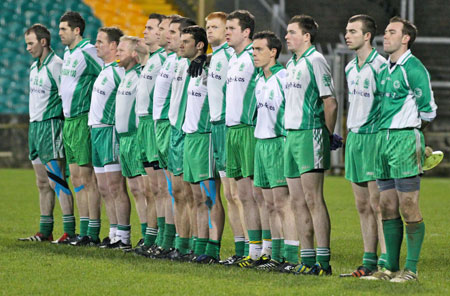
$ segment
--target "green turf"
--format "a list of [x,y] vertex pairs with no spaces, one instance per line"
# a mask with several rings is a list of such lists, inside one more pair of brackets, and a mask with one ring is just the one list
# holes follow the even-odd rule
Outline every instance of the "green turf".
[[[175,263],[138,257],[118,251],[52,245],[45,243],[18,242],[16,238],[33,234],[38,230],[39,208],[33,170],[0,170],[0,293],[5,295],[26,294],[62,294],[163,295],[292,295],[311,294],[332,295],[419,294],[450,295],[449,271],[450,221],[448,217],[450,184],[449,180],[425,178],[422,183],[421,206],[426,224],[426,236],[419,265],[420,283],[397,284],[386,282],[369,282],[356,279],[340,279],[337,275],[343,272],[349,272],[361,263],[362,249],[358,218],[354,205],[350,184],[340,177],[326,177],[325,192],[332,223],[332,255],[333,277],[319,278],[268,273],[217,266],[202,266],[186,263]],[[222,244],[222,259],[231,255],[234,248],[230,229],[227,223]],[[140,236],[140,227],[134,209],[132,215],[132,237],[135,244]],[[61,213],[57,205],[55,211],[55,237],[62,234]],[[102,237],[108,234],[108,223],[103,211]],[[405,256],[403,252],[402,263]]]

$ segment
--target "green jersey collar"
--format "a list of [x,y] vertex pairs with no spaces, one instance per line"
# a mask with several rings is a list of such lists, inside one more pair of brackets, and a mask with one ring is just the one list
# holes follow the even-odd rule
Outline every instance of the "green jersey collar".
[[[411,50],[408,49],[398,60],[396,64],[401,65],[405,64],[408,59],[412,56]],[[389,61],[387,62],[390,62],[390,58],[389,56]]]
[[102,69],[103,70],[111,66],[112,67],[114,67],[118,65],[116,61],[114,61],[107,64],[104,64],[104,65]]
[[293,58],[294,64],[297,64],[298,61],[305,57],[309,56],[316,51],[316,49],[314,45],[312,45],[299,57],[301,58],[297,59],[297,55],[295,54],[294,53]]
[[248,44],[239,54],[237,54],[235,55],[239,58],[243,53],[252,49],[253,43]]
[[229,48],[228,43],[226,42],[221,45],[217,47],[212,48],[213,50],[212,56],[213,55],[220,51],[220,50]]
[[132,71],[136,71],[139,72],[139,68],[142,66],[138,63],[135,65],[130,69],[125,72],[125,74],[127,74]]
[[369,55],[366,59],[361,67],[359,67],[359,63],[358,56],[356,56],[355,62],[358,72],[367,64],[371,63],[375,58],[378,54],[375,48],[373,48]]
[[54,54],[53,50],[50,50],[49,54],[47,56],[42,63],[43,64],[40,64],[40,60],[39,58],[35,59],[37,60],[37,65],[38,69],[42,67],[43,66],[47,65],[51,60],[55,54]]
[[165,50],[163,49],[165,48],[161,47],[159,49],[152,53],[149,53],[149,57],[151,57],[156,54],[160,53]]
[[70,50],[70,53],[72,53],[78,48],[82,48],[88,44],[89,44],[90,40],[88,39],[82,39],[74,48]]

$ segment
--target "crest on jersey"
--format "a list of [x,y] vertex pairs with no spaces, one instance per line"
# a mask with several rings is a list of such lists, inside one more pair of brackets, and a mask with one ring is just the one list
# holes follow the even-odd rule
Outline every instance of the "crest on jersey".
[[66,66],[69,66],[70,64],[71,59],[69,58],[68,57],[65,63]]
[[302,74],[300,70],[297,72],[296,80],[300,80],[301,76],[301,74]]
[[273,100],[274,96],[274,90],[271,90],[269,94],[269,99],[272,100]]
[[246,64],[242,63],[241,64],[239,67],[239,71],[243,71],[244,69],[245,65]]
[[199,87],[197,86],[200,86],[201,81],[202,77],[203,76],[200,76],[196,79],[195,86]]
[[166,68],[166,70],[169,70],[170,66],[170,64],[172,63],[168,62]]
[[394,88],[398,89],[399,87],[400,89],[400,81],[396,80],[395,80],[393,84]]
[[414,91],[414,95],[417,97],[415,98],[419,98],[422,97],[423,93],[421,89],[419,88],[415,88]]
[[130,88],[132,84],[132,82],[130,79],[127,83],[126,88]]
[[43,78],[40,78],[39,82],[39,86],[41,86],[42,88],[43,84]]
[[177,73],[178,69],[178,65],[176,62],[174,69],[174,73]]
[[367,89],[369,88],[370,84],[370,82],[368,78],[367,77],[364,81],[364,88]]
[[219,61],[216,66],[216,71],[221,71],[222,67],[222,65],[221,61]]
[[324,85],[324,86],[329,87],[331,84],[331,76],[328,74],[324,74],[322,78]]
[[75,60],[72,65],[73,68],[75,68],[78,64],[79,63],[78,60]]
[[105,85],[106,84],[108,80],[107,77],[104,77],[104,78],[101,83],[103,85]]
[[148,71],[152,71],[154,69],[155,65],[153,64],[151,64],[148,70]]

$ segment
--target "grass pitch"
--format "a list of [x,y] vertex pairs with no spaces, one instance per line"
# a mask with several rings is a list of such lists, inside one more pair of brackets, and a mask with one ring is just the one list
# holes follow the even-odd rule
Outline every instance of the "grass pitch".
[[[419,265],[419,283],[398,284],[386,282],[371,282],[348,278],[342,279],[337,276],[341,273],[351,271],[361,263],[363,250],[359,222],[350,185],[343,177],[325,177],[325,194],[331,218],[331,241],[333,276],[324,278],[287,275],[213,266],[207,266],[148,259],[112,250],[102,250],[94,248],[77,248],[70,246],[57,246],[46,243],[20,242],[16,238],[32,235],[39,229],[39,210],[38,197],[33,170],[10,170],[2,169],[0,176],[0,293],[6,295],[42,294],[129,295],[296,295],[303,294],[340,295],[391,295],[406,294],[450,295],[449,273],[450,255],[450,222],[448,214],[450,207],[450,183],[449,179],[424,178],[422,182],[421,207],[426,225],[426,235]],[[223,259],[232,254],[234,249],[232,234],[226,223],[221,254]],[[132,237],[135,244],[140,236],[140,226],[133,207],[132,214]],[[62,219],[58,204],[55,208],[55,238],[62,234]],[[103,211],[101,238],[108,234],[108,221]],[[401,261],[403,265],[406,255],[403,251]]]

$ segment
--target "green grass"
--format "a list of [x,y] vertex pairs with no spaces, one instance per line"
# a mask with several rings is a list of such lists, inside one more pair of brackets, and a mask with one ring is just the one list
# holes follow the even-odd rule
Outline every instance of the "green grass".
[[[6,170],[0,170],[0,292],[5,295],[26,294],[71,294],[190,295],[286,295],[308,293],[327,295],[424,294],[450,294],[449,271],[450,221],[448,217],[450,182],[444,179],[425,178],[422,183],[421,206],[426,224],[426,236],[419,265],[420,283],[396,284],[385,282],[369,282],[356,279],[340,279],[337,275],[342,272],[349,272],[361,263],[362,244],[357,214],[354,205],[350,184],[341,177],[326,177],[325,186],[326,198],[332,222],[332,263],[334,276],[325,278],[304,277],[213,266],[202,266],[186,263],[174,263],[161,260],[157,261],[115,251],[52,245],[45,243],[27,243],[16,241],[18,237],[31,235],[37,231],[39,220],[39,206],[33,170]],[[228,257],[233,251],[232,233],[226,223],[222,248],[222,258]],[[132,236],[135,243],[140,236],[140,228],[135,211],[132,211]],[[55,211],[55,237],[62,233],[61,213],[57,205]],[[103,212],[102,237],[107,235],[108,229],[106,216]],[[402,263],[406,256],[402,253]]]

